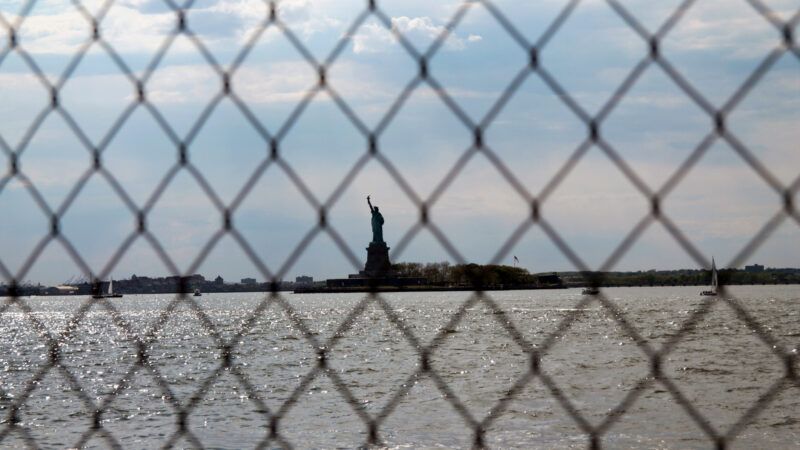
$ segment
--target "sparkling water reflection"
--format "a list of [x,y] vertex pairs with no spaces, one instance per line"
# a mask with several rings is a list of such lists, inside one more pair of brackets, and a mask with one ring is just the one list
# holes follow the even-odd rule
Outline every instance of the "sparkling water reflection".
[[[317,363],[316,351],[278,305],[271,306],[251,322],[247,321],[265,296],[261,294],[208,294],[196,299],[216,332],[211,332],[194,310],[184,304],[166,316],[161,315],[172,296],[126,296],[112,301],[139,338],[152,338],[148,354],[153,371],[137,368],[138,346],[105,310],[95,305],[75,327],[68,324],[86,297],[24,298],[33,313],[33,321],[14,305],[0,319],[1,408],[5,415],[51,356],[37,323],[54,336],[67,330],[60,350],[66,370],[52,369],[37,382],[17,417],[42,447],[59,448],[74,446],[83,432],[92,426],[93,418],[81,395],[98,404],[110,401],[101,423],[124,447],[147,448],[164,445],[177,429],[173,402],[197,404],[186,425],[209,448],[244,448],[257,446],[269,432],[259,401],[250,398],[240,381],[248,381],[270,412],[279,410]],[[507,314],[501,317],[478,302],[457,325],[447,324],[471,292],[385,294],[385,298],[423,346],[444,329],[447,333],[430,358],[432,367],[478,421],[484,417],[511,386],[527,372],[530,361],[500,322],[504,316],[532,344],[541,345],[567,315],[577,313],[577,319],[542,358],[542,368],[591,424],[599,424],[650,371],[648,358],[598,301],[576,312],[580,290],[491,292],[490,296]],[[371,303],[330,350],[328,362],[363,410],[372,417],[379,413],[404,386],[411,388],[380,428],[380,437],[391,447],[469,447],[473,434],[430,378],[413,376],[419,366],[419,353],[379,307]],[[695,329],[684,337],[663,364],[663,371],[718,431],[728,430],[784,373],[783,363],[724,303],[717,303]],[[280,422],[281,436],[299,448],[355,447],[366,441],[367,428],[329,378],[321,374],[302,391]],[[534,378],[486,433],[486,444],[497,447],[584,448],[588,440],[542,382]],[[653,383],[602,438],[608,447],[708,448],[712,443],[662,385]],[[605,290],[637,332],[655,349],[660,348],[701,304],[696,287],[686,288],[618,288]],[[794,286],[732,287],[749,313],[785,347],[795,352],[800,344],[800,287]],[[787,448],[800,446],[800,398],[797,387],[786,388],[736,440],[737,446]],[[362,295],[283,295],[319,342],[331,339]],[[227,369],[215,375],[223,361],[220,345],[238,336],[232,358],[242,377]],[[3,447],[25,446],[14,433],[2,443]],[[105,447],[107,443],[96,435],[86,446]],[[159,378],[178,398],[170,399]],[[193,447],[189,441],[179,440],[177,447]]]

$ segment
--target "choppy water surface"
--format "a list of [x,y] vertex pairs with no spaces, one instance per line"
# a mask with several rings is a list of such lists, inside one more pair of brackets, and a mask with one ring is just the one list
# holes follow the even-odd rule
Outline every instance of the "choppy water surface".
[[[298,448],[357,447],[367,440],[367,427],[330,378],[322,373],[302,389],[297,389],[317,363],[317,350],[276,303],[248,323],[264,296],[259,294],[208,294],[196,299],[218,335],[186,304],[163,316],[162,312],[173,296],[128,296],[112,301],[122,320],[115,321],[99,304],[92,307],[59,345],[64,368],[55,367],[30,386],[30,381],[48,364],[50,352],[39,327],[58,337],[87,298],[24,298],[35,320],[13,305],[0,316],[0,404],[6,428],[9,408],[33,387],[17,417],[40,446],[54,448],[73,447],[93,422],[85,401],[109,403],[101,424],[125,448],[151,448],[165,444],[175,432],[178,418],[173,402],[196,405],[186,423],[193,436],[212,449],[256,447],[269,432],[268,421],[243,384],[247,383],[270,411],[285,410],[278,429],[285,440]],[[527,342],[540,347],[568,315],[577,318],[543,357],[541,367],[554,384],[549,388],[535,377],[487,430],[485,442],[492,447],[583,448],[588,440],[550,390],[555,385],[589,423],[600,424],[634,386],[649,375],[649,360],[609,312],[596,301],[580,310],[574,308],[583,297],[574,290],[490,292],[489,297],[507,313],[503,317],[480,302],[469,308],[457,325],[449,320],[472,294],[467,292],[386,294],[385,299],[421,345],[428,345],[438,333],[445,337],[429,358],[434,371],[476,420],[481,420],[529,369],[529,360],[502,324],[508,319]],[[376,304],[372,302],[329,349],[328,364],[363,412],[376,417],[405,385],[411,387],[380,426],[380,436],[389,447],[468,447],[473,434],[431,377],[413,377],[419,366],[419,352]],[[729,430],[785,373],[784,365],[726,304],[718,301],[694,330],[686,334],[663,363],[663,372],[717,431]],[[663,384],[651,383],[602,438],[604,446],[617,448],[710,448],[713,444]],[[652,348],[658,349],[676,333],[704,300],[694,288],[619,288],[605,290],[626,319]],[[742,306],[786,349],[796,353],[800,343],[800,286],[734,287]],[[738,448],[796,448],[800,443],[800,389],[796,386],[783,389],[733,443]],[[328,341],[363,297],[358,295],[282,295],[319,344]],[[138,349],[126,326],[139,338],[152,337],[147,353],[153,370],[136,368]],[[236,373],[227,369],[214,376],[222,362],[219,344],[233,342]],[[25,446],[20,434],[12,433],[0,444],[5,447]],[[109,445],[99,434],[85,445],[92,448]],[[193,447],[192,442],[181,437],[176,447]]]

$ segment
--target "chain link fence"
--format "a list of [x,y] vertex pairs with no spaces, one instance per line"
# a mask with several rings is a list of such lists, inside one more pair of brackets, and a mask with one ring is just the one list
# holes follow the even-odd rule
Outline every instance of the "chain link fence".
[[[609,7],[640,37],[648,50],[595,115],[588,113],[541,61],[540,55],[581,2],[570,0],[538,38],[532,42],[491,0],[465,1],[427,49],[417,48],[396,28],[378,0],[369,0],[324,60],[317,59],[281,17],[279,3],[268,1],[262,23],[228,66],[222,65],[193,30],[187,14],[193,3],[164,2],[174,13],[174,27],[143,72],[134,72],[101,32],[101,26],[114,0],[105,1],[93,14],[78,0],[71,2],[84,19],[90,35],[55,82],[48,78],[17,35],[37,1],[27,0],[12,21],[0,14],[0,28],[7,35],[0,54],[0,67],[12,53],[19,57],[49,93],[49,103],[34,119],[15,147],[0,136],[0,147],[8,165],[0,183],[0,195],[11,180],[20,180],[50,221],[50,230],[15,273],[0,260],[0,273],[11,294],[2,301],[0,316],[17,307],[46,342],[47,358],[17,396],[4,407],[0,442],[16,436],[34,448],[39,445],[18,415],[41,381],[51,372],[61,373],[91,415],[91,425],[74,446],[81,447],[97,436],[112,448],[122,447],[118,439],[104,427],[102,418],[135,372],[148,372],[157,382],[176,418],[174,434],[165,441],[168,448],[183,438],[198,448],[204,445],[186,423],[208,389],[223,373],[231,373],[257,408],[267,428],[261,447],[289,447],[281,421],[315,380],[326,376],[362,422],[367,440],[350,445],[382,445],[382,426],[414,384],[406,383],[377,414],[369,414],[328,362],[332,349],[369,306],[379,308],[419,355],[415,378],[429,378],[462,419],[475,447],[485,447],[485,433],[527,385],[538,379],[584,433],[591,448],[601,448],[604,436],[648,388],[657,385],[665,389],[717,448],[726,448],[781,392],[800,385],[796,371],[797,357],[721,285],[719,297],[708,297],[660,349],[639,334],[618,305],[604,294],[582,299],[576,310],[598,303],[649,359],[649,372],[599,424],[591,423],[543,368],[542,360],[579,317],[579,312],[570,313],[540,345],[534,345],[505,318],[507,313],[477,281],[473,292],[430,343],[423,343],[380,292],[365,295],[329,340],[320,339],[298,316],[292,303],[278,291],[279,284],[318,234],[328,234],[357,271],[363,265],[328,219],[329,211],[370,160],[380,164],[418,210],[418,222],[399,239],[392,254],[399,256],[421,230],[429,230],[454,262],[467,263],[456,244],[430,219],[429,211],[473,156],[483,154],[529,206],[528,218],[514,230],[490,261],[499,264],[529,229],[539,227],[575,268],[585,273],[590,286],[603,287],[603,272],[614,266],[651,224],[660,223],[700,268],[712,265],[663,211],[661,204],[715,142],[724,141],[775,194],[777,211],[734,257],[729,266],[740,266],[784,222],[800,224],[793,198],[800,187],[800,175],[789,184],[782,183],[736,135],[728,125],[729,116],[784,54],[800,60],[800,50],[795,39],[800,10],[784,21],[760,0],[747,0],[753,10],[752,20],[763,20],[773,27],[779,42],[726,101],[717,109],[661,52],[663,40],[696,2],[683,0],[656,30],[647,29],[619,0],[606,0]],[[187,277],[195,272],[222,237],[231,236],[272,287],[235,336],[225,339],[192,296],[185,280],[179,287],[180,292],[146,334],[138,334],[108,299],[85,300],[61,333],[52,333],[32,311],[28,300],[19,295],[19,286],[47,246],[57,241],[88,280],[106,279],[137,238],[146,240],[172,275]],[[724,303],[784,363],[783,374],[729,429],[717,429],[664,372],[661,364],[718,303]],[[709,127],[705,136],[661,187],[653,191],[603,135],[603,123],[649,67],[660,69],[708,118]],[[650,204],[649,214],[638,222],[597,271],[593,271],[540,211],[552,193],[592,146],[601,149]],[[538,77],[585,126],[586,135],[540,192],[530,192],[483,136],[526,79]],[[475,306],[488,308],[529,360],[527,370],[484,417],[476,417],[430,362],[452,328]],[[429,68],[449,36],[471,8],[482,6],[530,58],[479,121],[473,120]],[[413,92],[427,84],[471,136],[471,144],[426,199],[420,196],[383,151],[379,141]],[[353,35],[368,20],[378,20],[416,63],[415,74],[374,127],[369,127],[327,77]],[[364,153],[325,200],[318,199],[282,153],[282,144],[310,102],[325,91],[364,139]],[[317,213],[317,223],[279,267],[267,267],[235,225],[236,211],[261,176],[271,166],[283,171]],[[279,408],[270,410],[235,356],[241,337],[268,308],[284,310],[292,325],[317,352],[316,364]],[[275,30],[285,37],[317,75],[317,80],[280,127],[270,131],[250,109],[232,79],[266,30]],[[230,99],[259,134],[269,152],[230,204],[223,201],[193,161],[187,150],[221,100]],[[93,308],[101,308],[136,344],[136,360],[114,390],[97,403],[85,393],[78,378],[64,362],[60,348]],[[160,197],[179,173],[188,173],[199,184],[219,215],[219,228],[185,272],[181,271],[148,226],[148,217]],[[96,273],[61,231],[62,219],[91,177],[104,178],[137,221],[137,229],[123,241],[108,263]],[[160,62],[179,36],[187,37],[219,79],[219,88],[186,134],[181,136],[148,96],[148,83],[159,68]],[[103,155],[112,140],[135,110],[145,110],[154,118],[177,151],[177,159],[144,204],[136,203],[114,173],[104,165]],[[102,49],[137,92],[102,140],[92,141],[60,100],[62,89],[90,48]],[[190,308],[212,337],[219,353],[219,365],[207,374],[196,393],[181,403],[152,360],[151,352],[159,331],[173,312],[182,307]],[[58,207],[50,206],[19,164],[42,123],[51,115],[60,115],[91,157],[94,165],[83,173]]]

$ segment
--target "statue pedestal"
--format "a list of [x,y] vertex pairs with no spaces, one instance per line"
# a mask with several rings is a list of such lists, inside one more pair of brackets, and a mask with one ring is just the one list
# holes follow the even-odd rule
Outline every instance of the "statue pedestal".
[[368,254],[367,261],[364,269],[357,274],[351,274],[346,278],[326,280],[326,287],[308,290],[298,290],[294,292],[370,292],[389,291],[394,292],[409,289],[419,289],[429,284],[425,278],[419,277],[400,277],[392,268],[389,258],[389,248],[385,242],[376,243],[372,241],[366,250]]
[[389,248],[384,242],[380,243],[371,242],[367,248],[368,256],[365,268],[362,274],[368,277],[375,278],[383,278],[391,275],[391,265],[388,252]]

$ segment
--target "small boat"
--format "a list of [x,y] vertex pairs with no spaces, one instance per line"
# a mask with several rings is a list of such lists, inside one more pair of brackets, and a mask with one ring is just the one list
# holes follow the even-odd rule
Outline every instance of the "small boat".
[[202,295],[199,289],[195,289],[193,295],[193,296],[198,297]]
[[711,289],[702,291],[700,295],[703,296],[714,296],[718,295],[717,291],[718,287],[718,279],[717,270],[715,264],[714,258],[712,256],[712,265],[711,272],[712,270],[711,283]]
[[96,299],[103,298],[120,298],[124,296],[118,293],[114,293],[113,288],[113,278],[111,278],[109,282],[108,289],[107,293],[101,293],[99,291],[91,296]]
[[599,289],[594,287],[587,287],[582,290],[582,295],[598,295],[599,293]]

